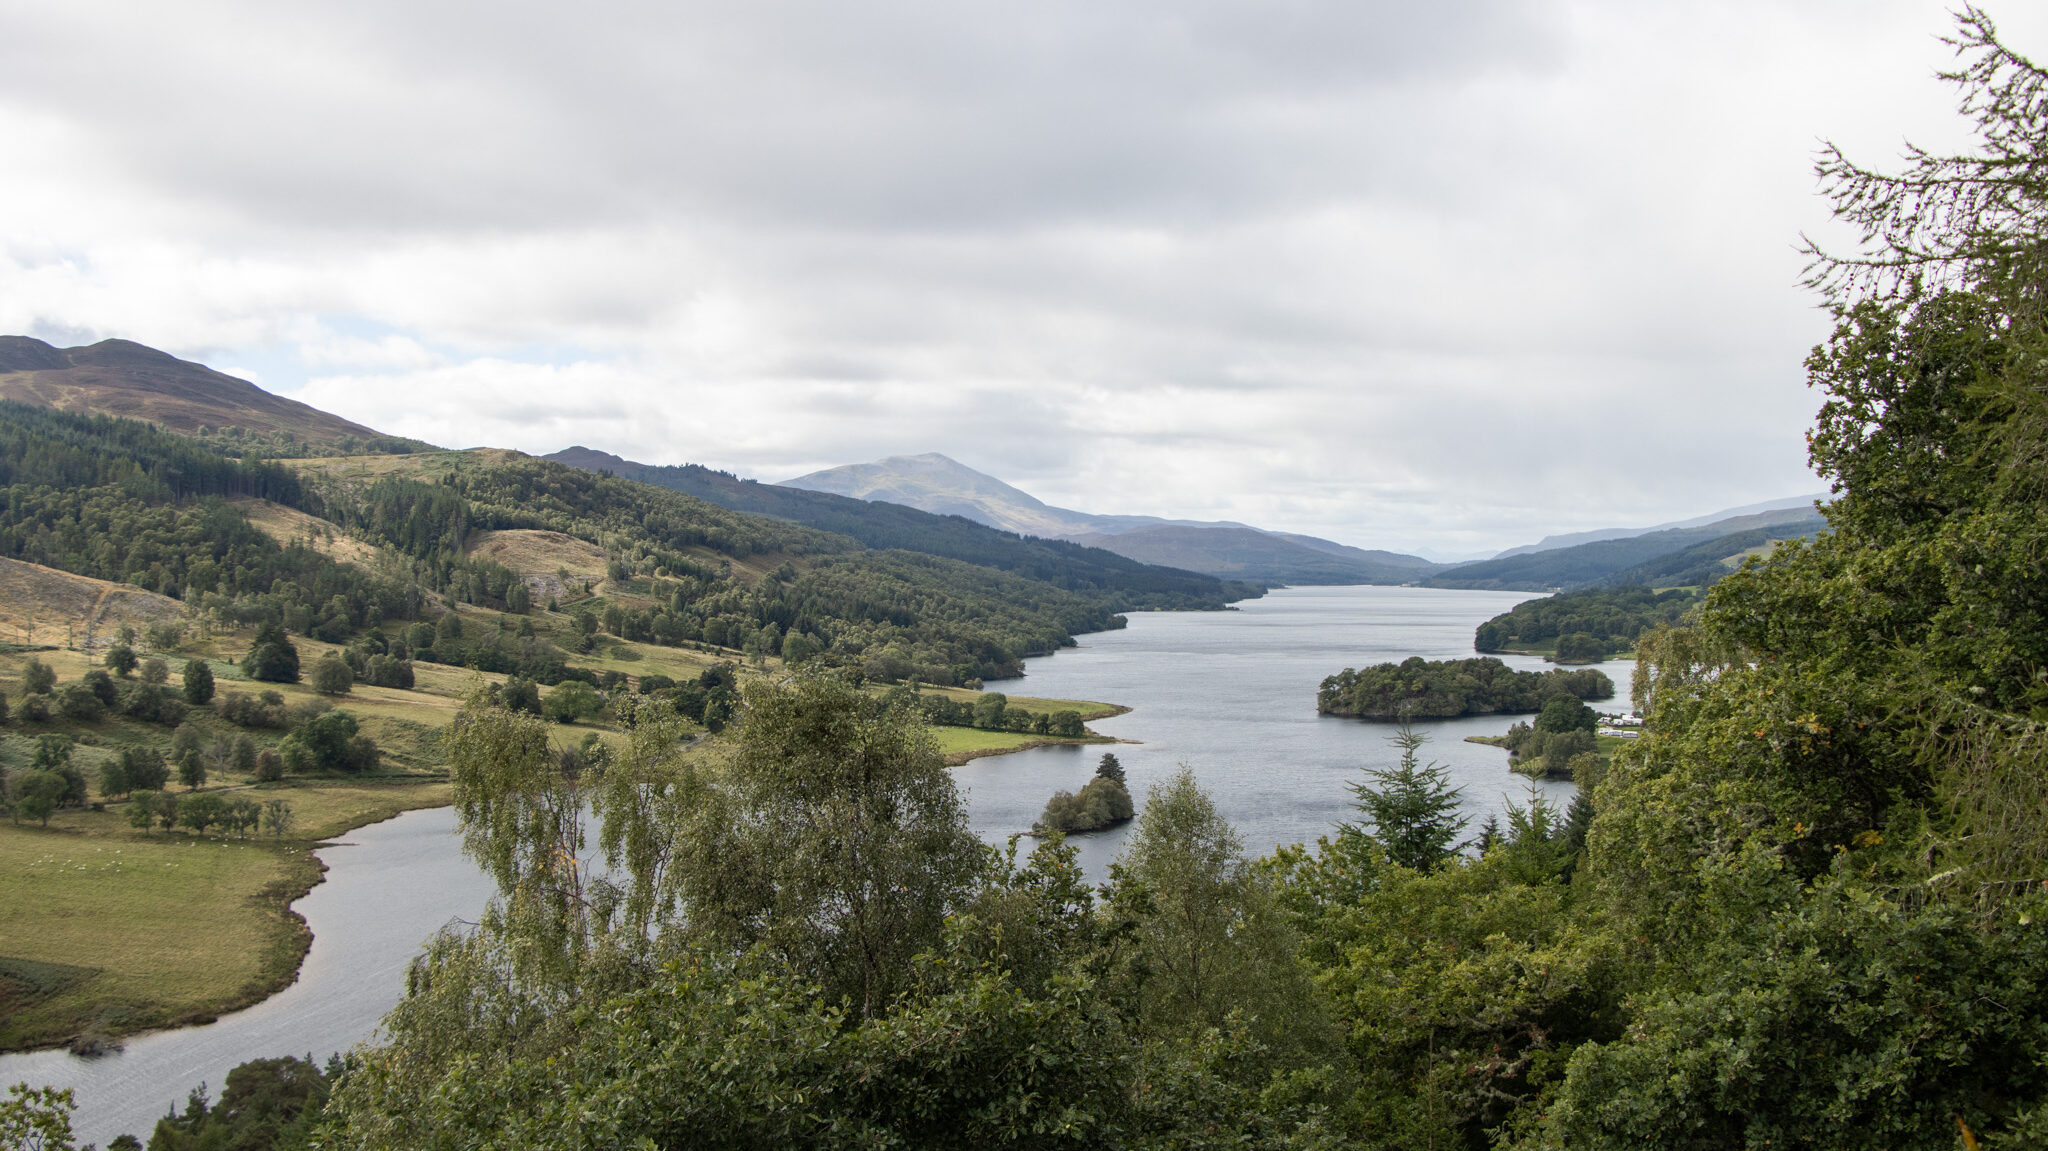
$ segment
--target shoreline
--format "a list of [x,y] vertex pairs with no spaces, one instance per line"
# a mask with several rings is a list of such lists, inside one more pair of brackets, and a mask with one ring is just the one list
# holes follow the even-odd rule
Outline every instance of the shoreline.
[[943,762],[947,767],[958,767],[976,759],[1007,755],[1046,747],[1065,746],[1082,746],[1136,742],[1092,733],[1085,737],[1037,737],[1013,746],[973,749],[944,753]]
[[[322,830],[322,836],[267,846],[279,856],[282,873],[250,898],[273,916],[273,935],[260,948],[257,973],[223,998],[182,1008],[164,1015],[146,1016],[132,1027],[98,1020],[74,1027],[54,1028],[42,1033],[31,1032],[20,1042],[0,1043],[0,1055],[17,1055],[65,1049],[81,1059],[117,1052],[127,1039],[215,1024],[224,1016],[256,1006],[296,984],[315,939],[308,922],[292,906],[324,882],[329,866],[316,855],[321,848],[341,845],[337,840],[350,833],[414,811],[450,806],[448,799],[442,801],[375,809],[361,813],[367,817]],[[110,1004],[84,1004],[84,1012],[98,1013]],[[431,779],[403,785],[425,787],[446,781]]]

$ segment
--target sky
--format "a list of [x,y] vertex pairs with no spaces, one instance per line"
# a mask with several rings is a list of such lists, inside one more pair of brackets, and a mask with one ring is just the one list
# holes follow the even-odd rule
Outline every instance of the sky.
[[[205,363],[370,426],[452,447],[597,448],[649,463],[700,463],[766,481],[890,455],[939,451],[1062,507],[1238,522],[1444,558],[1494,551],[1556,532],[1657,523],[1824,488],[1806,467],[1803,435],[1817,406],[1801,363],[1831,324],[1799,282],[1801,233],[1844,248],[1811,171],[1822,138],[1877,167],[1893,166],[1905,141],[1952,150],[1969,142],[1946,84],[1948,8],[1916,0],[1730,0],[1726,3],[1222,0],[1002,3],[626,0],[589,6],[374,0],[163,4],[0,2],[0,331],[72,345],[121,336]],[[2048,11],[1989,6],[2015,49],[2048,57]]]

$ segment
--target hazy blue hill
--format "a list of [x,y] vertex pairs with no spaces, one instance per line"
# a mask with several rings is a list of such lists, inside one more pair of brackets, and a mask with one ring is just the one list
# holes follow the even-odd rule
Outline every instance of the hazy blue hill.
[[940,515],[897,504],[751,481],[697,465],[647,465],[578,445],[544,457],[589,471],[608,471],[617,476],[682,492],[732,510],[774,517],[853,538],[869,548],[907,550],[951,558],[1036,579],[1067,590],[1101,594],[1117,609],[1219,608],[1229,601],[1259,595],[1263,588],[1153,564],[1066,540],[1026,538],[955,515]]
[[1162,519],[1149,516],[1103,515],[1052,506],[1011,485],[935,452],[824,469],[776,485],[904,505],[937,514],[957,515],[1003,530],[1047,538],[1094,534],[1112,535],[1142,527],[1169,524],[1192,527],[1246,527],[1242,524]]
[[[1464,565],[1434,574],[1423,581],[1427,586],[1464,589],[1521,590],[1571,589],[1622,582],[1680,583],[1672,576],[1686,572],[1702,572],[1708,555],[1714,562],[1769,541],[1810,535],[1826,526],[1819,512],[1811,511],[1787,520],[1775,511],[1733,518],[1698,527],[1670,530],[1627,538],[1601,541]],[[1654,561],[1683,554],[1688,557],[1668,572]],[[1623,572],[1642,573],[1642,578],[1622,578]]]
[[1085,535],[1077,539],[1145,562],[1205,571],[1223,577],[1265,582],[1303,584],[1395,584],[1416,581],[1440,567],[1416,557],[1387,552],[1371,552],[1318,540],[1325,548],[1301,542],[1314,537],[1297,537],[1239,527],[1187,527],[1163,524],[1138,528],[1116,535]]
[[1064,538],[1139,560],[1230,579],[1299,584],[1406,583],[1442,567],[1416,556],[1355,548],[1316,537],[1267,531],[1236,522],[1175,520],[1146,516],[1093,514],[1049,505],[1010,485],[934,452],[825,469],[776,485],[907,505],[932,513],[958,515],[991,526],[1035,536]]
[[1690,519],[1637,528],[1610,528],[1546,536],[1536,544],[1524,545],[1500,552],[1488,558],[1498,560],[1596,542],[1637,537],[1670,530],[1704,527],[1736,519],[1754,520],[1756,525],[1802,521],[1809,516],[1816,501],[1823,501],[1828,498],[1824,493],[1769,501],[1728,509]]

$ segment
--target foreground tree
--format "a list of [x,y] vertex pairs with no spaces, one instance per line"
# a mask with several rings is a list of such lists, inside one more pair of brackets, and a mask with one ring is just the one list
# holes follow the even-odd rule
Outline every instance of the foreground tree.
[[260,625],[253,643],[242,663],[243,670],[252,679],[260,681],[290,683],[300,681],[300,660],[298,650],[282,627],[274,622]]
[[24,1082],[8,1087],[5,1098],[0,1098],[0,1147],[19,1148],[23,1151],[71,1151],[75,1144],[69,1116],[76,1106],[71,1089],[31,1088]]
[[1366,782],[1350,785],[1366,825],[1358,831],[1378,844],[1394,864],[1425,871],[1438,867],[1454,856],[1464,846],[1457,840],[1469,820],[1458,814],[1463,791],[1448,783],[1448,769],[1436,764],[1420,765],[1418,753],[1427,738],[1404,722],[1389,742],[1401,750],[1400,760],[1393,769],[1368,769]]
[[1826,397],[1811,443],[1814,466],[1832,481],[1831,533],[1778,551],[1715,586],[1694,627],[1660,633],[1645,644],[1635,690],[1647,727],[1595,790],[1585,869],[1605,910],[1642,953],[1627,1035],[1575,1051],[1530,1145],[1580,1148],[1815,1144],[1839,1147],[2037,1146],[2048,1139],[2048,999],[2044,998],[2048,783],[2039,766],[2048,743],[2048,623],[2038,562],[2048,542],[2048,170],[2041,144],[2048,115],[2048,72],[2001,45],[1987,16],[1965,8],[1955,40],[1963,111],[1978,127],[1976,149],[1948,157],[1912,150],[1900,175],[1865,170],[1830,147],[1820,163],[1839,217],[1859,229],[1864,245],[1847,255],[1815,251],[1811,277],[1839,318],[1833,337],[1808,359],[1809,379]]
[[[598,778],[562,774],[544,721],[473,698],[446,738],[467,845],[499,881],[501,896],[474,933],[440,937],[412,972],[408,997],[387,1021],[390,1045],[367,1052],[337,1090],[321,1145],[339,1147],[771,1146],[829,1144],[917,1147],[1283,1145],[1322,1131],[1325,1075],[1274,1085],[1257,1029],[1279,1027],[1226,1012],[1210,1025],[1177,1010],[1154,1020],[1140,1012],[1144,969],[1120,930],[1097,915],[1070,848],[1052,838],[1022,866],[979,845],[923,724],[826,672],[751,688],[729,759],[679,756],[687,726],[665,705],[625,708],[630,741]],[[1219,880],[1150,857],[1137,867],[1159,884],[1157,906],[1180,906],[1185,893],[1244,879],[1233,864]],[[584,810],[599,820],[607,874],[594,877],[582,861]],[[1203,936],[1223,970],[1237,971],[1267,950]]]
[[330,651],[315,663],[311,681],[314,690],[325,695],[338,695],[350,693],[356,679],[347,662],[337,653]]
[[1144,973],[1140,991],[1146,1027],[1163,1036],[1183,1037],[1239,1023],[1259,1042],[1268,1067],[1303,1067],[1332,1055],[1336,1031],[1295,957],[1297,940],[1273,901],[1265,879],[1244,859],[1242,841],[1184,765],[1173,776],[1147,790],[1142,818],[1113,869],[1109,893],[1112,913],[1130,922]]
[[759,685],[749,691],[732,767],[722,778],[703,780],[705,803],[679,825],[685,838],[675,864],[676,897],[696,931],[735,951],[758,945],[851,1002],[857,1015],[872,1016],[904,985],[910,956],[938,944],[946,916],[958,909],[988,864],[986,850],[966,828],[963,803],[928,731],[906,710],[885,708],[835,674],[800,674],[785,685]]

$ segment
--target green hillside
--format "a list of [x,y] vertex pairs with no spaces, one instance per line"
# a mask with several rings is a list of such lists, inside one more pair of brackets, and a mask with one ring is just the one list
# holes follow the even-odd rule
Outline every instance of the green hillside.
[[1254,597],[1263,590],[1259,585],[1223,581],[1206,575],[1139,562],[1111,552],[1062,540],[1019,536],[957,516],[943,516],[892,503],[867,501],[832,493],[753,482],[697,465],[663,466],[641,464],[585,448],[569,448],[543,458],[591,471],[600,471],[684,493],[733,510],[791,521],[852,538],[871,548],[921,552],[1004,571],[1102,600],[1111,610],[1216,610],[1233,600]]
[[1657,561],[1685,552],[1689,557],[1670,574],[1695,574],[1701,565],[1692,557],[1712,555],[1715,560],[1739,553],[1762,542],[1807,537],[1826,526],[1818,512],[1806,518],[1756,527],[1745,526],[1740,518],[1694,528],[1666,530],[1628,538],[1601,541],[1463,565],[1435,574],[1422,581],[1425,586],[1485,590],[1568,590],[1604,583],[1639,582],[1688,582],[1676,579],[1652,581],[1621,576],[1634,570],[1663,572]]
[[1546,655],[1558,662],[1596,662],[1632,648],[1640,635],[1651,627],[1676,625],[1699,601],[1701,595],[1691,588],[1656,589],[1638,585],[1583,590],[1530,600],[1481,624],[1475,631],[1475,650],[1485,653],[1515,652]]

